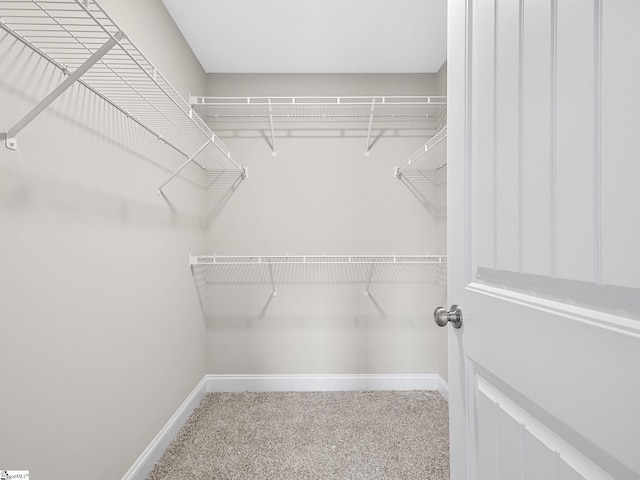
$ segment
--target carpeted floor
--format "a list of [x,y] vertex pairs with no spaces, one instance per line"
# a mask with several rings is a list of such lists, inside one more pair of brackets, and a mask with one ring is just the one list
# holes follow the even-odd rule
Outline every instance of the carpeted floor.
[[210,393],[206,395],[146,480],[299,479],[356,479],[449,480],[449,466],[448,404],[438,393],[424,391],[385,392],[338,392]]

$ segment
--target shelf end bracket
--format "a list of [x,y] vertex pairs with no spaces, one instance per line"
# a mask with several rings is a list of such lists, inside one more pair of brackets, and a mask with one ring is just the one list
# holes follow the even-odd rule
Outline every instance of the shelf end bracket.
[[14,137],[10,137],[7,133],[3,133],[0,135],[4,136],[5,144],[5,148],[13,150],[17,150],[17,139]]

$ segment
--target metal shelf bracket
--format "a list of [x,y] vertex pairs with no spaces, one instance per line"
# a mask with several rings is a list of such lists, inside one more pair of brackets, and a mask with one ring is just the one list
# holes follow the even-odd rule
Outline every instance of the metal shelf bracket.
[[271,133],[271,140],[272,156],[276,158],[277,154],[275,147],[274,133],[273,112],[271,100],[269,97],[268,101],[269,113],[269,117]]
[[95,64],[116,45],[119,41],[125,37],[124,32],[117,32],[112,36],[81,65],[72,73],[65,78],[63,82],[41,101],[19,121],[5,133],[5,145],[8,149],[17,150],[17,142],[16,137],[18,133],[28,125],[55,100],[77,81]]
[[204,144],[194,153],[190,156],[187,159],[163,184],[158,187],[158,195],[162,195],[162,189],[172,180],[191,162],[198,163],[193,160],[206,148],[206,147],[214,141],[214,137],[212,137]]
[[376,264],[372,262],[370,267],[368,279],[364,294],[364,296],[368,297],[370,296],[369,289],[370,288],[373,276],[374,269]]
[[268,263],[271,283],[272,289],[272,297],[276,297],[277,295],[277,291],[275,285],[273,271],[271,262]]
[[371,149],[370,141],[371,131],[373,123],[375,104],[375,98],[371,101],[371,106],[370,115],[368,129],[366,145],[365,154],[366,157],[368,157],[370,153],[370,147]]

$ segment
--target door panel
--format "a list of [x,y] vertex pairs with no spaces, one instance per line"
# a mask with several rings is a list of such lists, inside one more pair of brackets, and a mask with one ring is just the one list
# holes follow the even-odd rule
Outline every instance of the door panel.
[[[481,474],[478,479],[494,480],[499,478],[508,479],[542,479],[549,480],[581,478],[607,480],[613,478],[570,444],[557,435],[523,408],[480,375],[477,375],[478,418],[487,418],[479,428],[478,437],[496,445],[493,466],[489,468],[489,475]],[[486,458],[482,461],[488,463]]]
[[476,400],[476,407],[478,414],[476,418],[477,426],[476,425],[477,445],[477,478],[482,479],[498,479],[498,448],[497,435],[498,411],[497,404],[492,399],[485,395],[477,395]]
[[[471,391],[478,388],[473,371],[483,370],[486,378],[490,374],[504,384],[503,394],[562,438],[610,473],[615,479],[640,478],[640,463],[637,453],[640,440],[640,418],[633,414],[640,400],[637,378],[639,361],[640,336],[632,330],[624,331],[615,324],[616,317],[610,316],[611,327],[596,322],[596,312],[523,294],[509,292],[503,288],[471,283],[465,291],[463,309],[465,322],[462,333],[465,361],[475,367],[466,369]],[[483,412],[475,411],[470,401],[469,418],[481,416]],[[608,316],[602,315],[603,323]]]
[[477,134],[472,138],[474,156],[478,165],[476,189],[482,190],[475,209],[477,230],[476,237],[478,245],[476,258],[479,264],[489,268],[495,268],[496,252],[494,239],[495,235],[494,218],[495,214],[494,199],[494,162],[495,102],[496,94],[493,80],[495,75],[494,49],[495,43],[494,15],[495,9],[494,0],[487,0],[479,4],[476,15],[478,19],[477,26],[473,33],[478,46],[473,52],[474,58],[474,64],[478,66],[473,72],[474,79],[472,83],[474,90],[473,100],[474,104],[472,111],[474,125],[477,125]]
[[530,429],[525,429],[524,443],[523,448],[526,453],[528,461],[528,465],[524,477],[525,480],[531,480],[546,479],[555,480],[557,469],[557,455],[554,451],[550,449],[544,439],[540,439],[532,433]]
[[527,220],[523,222],[523,271],[527,273],[547,276],[551,276],[551,161],[551,128],[541,128],[540,125],[548,125],[551,117],[552,65],[550,56],[551,48],[551,3],[537,0],[525,0],[523,17],[528,22],[523,30],[523,44],[522,55],[527,61],[522,63],[522,161],[523,195],[522,218]]
[[[496,30],[495,61],[495,137],[494,207],[496,267],[501,270],[519,271],[519,243],[520,235],[519,228],[519,200],[518,191],[520,170],[519,153],[519,122],[520,112],[519,95],[520,91],[519,70],[519,16],[518,3],[510,0],[496,0],[494,7],[496,21],[494,26]],[[485,61],[479,57],[478,62]]]
[[[607,4],[602,17],[604,35],[602,39],[602,114],[606,121],[602,123],[601,149],[603,159],[612,159],[602,163],[602,213],[603,231],[617,234],[603,236],[603,279],[605,284],[618,285],[640,289],[640,254],[636,251],[640,241],[640,230],[637,225],[640,212],[636,193],[640,176],[640,163],[636,159],[637,143],[640,138],[640,122],[637,115],[640,110],[640,63],[637,59],[640,43],[640,28],[630,29],[619,28],[619,17],[640,18],[640,3],[636,0],[618,0]],[[620,214],[620,205],[626,205],[624,214]]]
[[594,281],[594,227],[594,172],[594,94],[597,87],[594,82],[594,0],[558,0],[557,8],[556,46],[557,50],[556,101],[556,156],[555,160],[556,192],[555,200],[557,240],[557,274],[559,278],[587,281]]
[[634,117],[640,109],[640,96],[635,90],[640,82],[638,21],[640,17],[640,3],[627,0],[450,0],[449,5],[448,219],[449,293],[451,302],[462,306],[465,321],[461,330],[449,330],[452,479],[640,479],[640,415],[635,413],[640,402],[640,258],[635,250],[640,242],[640,190],[634,186],[640,170],[633,145],[640,136],[640,123]]

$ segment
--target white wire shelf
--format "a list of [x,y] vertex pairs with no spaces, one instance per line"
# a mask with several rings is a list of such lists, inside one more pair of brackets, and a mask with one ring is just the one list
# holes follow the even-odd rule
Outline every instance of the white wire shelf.
[[[0,0],[0,27],[65,73],[66,79],[30,112],[5,133],[5,145],[12,150],[17,148],[16,135],[73,83],[78,82],[113,106],[134,122],[185,157],[187,161],[166,183],[159,187],[159,191],[185,167],[192,162],[204,169],[204,165],[195,160],[201,152],[208,157],[215,170],[235,169],[245,178],[246,170],[203,120],[191,110],[190,106],[95,0]],[[215,146],[216,154],[204,150],[209,145]]]
[[260,265],[265,264],[269,265],[284,264],[392,264],[447,264],[447,257],[443,255],[391,255],[379,256],[357,255],[337,255],[329,256],[321,255],[299,256],[219,256],[215,255],[211,256],[190,256],[189,261],[190,267],[201,265]]
[[276,154],[274,143],[276,129],[288,128],[297,123],[312,123],[316,125],[323,123],[358,125],[367,130],[367,143],[365,155],[369,153],[370,147],[371,129],[380,126],[397,129],[420,127],[434,129],[441,125],[446,115],[446,96],[379,96],[307,97],[196,97],[191,96],[191,107],[210,124],[218,126],[228,124],[262,124],[270,129],[273,154]]
[[[431,171],[438,171],[442,169],[446,166],[446,155],[438,157],[442,160],[436,165],[431,165],[428,163],[433,163],[432,159],[436,157],[438,152],[435,147],[436,147],[444,142],[446,145],[447,133],[447,126],[445,125],[441,130],[432,137],[422,146],[415,152],[404,162],[400,165],[394,168],[394,176],[399,179],[400,179],[407,170],[414,169],[418,163],[422,164],[426,168]],[[436,155],[432,155],[436,152]]]
[[253,122],[262,120],[267,122],[270,117],[278,121],[337,121],[346,119],[358,122],[368,122],[371,117],[375,120],[411,120],[441,117],[446,110],[446,97],[440,96],[376,96],[372,97],[358,96],[330,97],[220,97],[191,96],[191,106],[206,120],[246,121]]
[[[422,314],[433,307],[427,297],[440,300],[446,287],[447,257],[443,255],[341,255],[265,256],[230,256],[205,255],[201,256],[190,256],[189,263],[199,300],[205,317],[235,317],[246,311],[249,315],[262,317],[268,308],[274,308],[274,314],[282,312],[293,305],[300,306],[300,301],[315,313],[335,303],[342,306],[333,313],[348,314],[354,307],[384,316],[391,310],[403,309],[403,302],[423,305],[419,309]],[[277,297],[289,299],[283,303],[271,301]],[[362,304],[363,293],[368,300]]]

